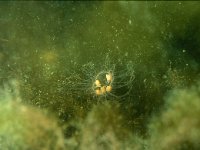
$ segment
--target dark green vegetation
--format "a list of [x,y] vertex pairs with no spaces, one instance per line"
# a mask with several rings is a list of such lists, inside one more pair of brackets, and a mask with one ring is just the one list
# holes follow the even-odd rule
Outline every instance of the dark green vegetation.
[[[199,125],[200,107],[199,85],[200,79],[200,7],[199,2],[70,2],[10,2],[0,1],[0,83],[2,88],[1,92],[10,96],[1,96],[0,118],[4,118],[0,126],[0,138],[5,139],[0,141],[0,149],[27,149],[27,145],[40,148],[38,144],[22,142],[30,136],[18,132],[18,127],[28,133],[30,130],[31,138],[37,139],[42,136],[44,141],[39,140],[42,144],[41,148],[52,149],[70,149],[148,149],[156,150],[165,149],[200,149],[199,141],[200,133]],[[114,95],[129,92],[122,97],[108,96],[97,97],[92,89],[95,76],[100,72],[114,69],[116,79],[113,83]],[[30,128],[37,130],[38,125],[42,127],[34,135]],[[17,147],[7,147],[6,140]],[[22,107],[29,110],[23,115]],[[49,126],[49,122],[55,122],[59,124]],[[58,144],[51,145],[51,140]],[[44,125],[49,131],[43,130]],[[45,116],[41,111],[47,111]],[[8,139],[10,133],[13,139]],[[30,120],[37,123],[30,124]],[[13,79],[15,84],[10,84]],[[40,120],[45,120],[40,125]],[[64,139],[60,134],[61,129]],[[12,115],[17,115],[14,119]]]

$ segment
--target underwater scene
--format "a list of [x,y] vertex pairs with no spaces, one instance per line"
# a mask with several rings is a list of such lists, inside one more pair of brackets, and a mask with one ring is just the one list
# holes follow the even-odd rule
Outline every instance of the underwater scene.
[[195,1],[86,1],[0,1],[0,150],[200,150],[200,3]]

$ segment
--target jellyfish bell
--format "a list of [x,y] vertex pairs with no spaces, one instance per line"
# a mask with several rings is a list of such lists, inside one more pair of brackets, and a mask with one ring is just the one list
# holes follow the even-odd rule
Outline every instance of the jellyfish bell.
[[98,73],[95,77],[95,81],[93,85],[92,86],[92,90],[96,92],[95,93],[97,96],[109,94],[107,93],[111,92],[112,88],[112,85],[113,79],[111,71],[102,71]]
[[116,67],[116,65],[108,70],[109,71],[104,70],[99,72],[95,77],[94,81],[95,81],[92,86],[92,89],[97,97],[102,98],[102,97],[108,99],[112,98],[113,96],[116,100],[116,98],[120,98],[119,99],[126,96],[131,93],[130,92],[131,90],[133,85],[133,81],[135,78],[134,74],[134,70],[133,66],[130,62],[124,66]]

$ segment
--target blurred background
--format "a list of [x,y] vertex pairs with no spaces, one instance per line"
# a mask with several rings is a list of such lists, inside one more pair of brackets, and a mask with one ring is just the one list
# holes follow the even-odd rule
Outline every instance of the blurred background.
[[[195,150],[200,149],[200,131],[199,127],[200,123],[200,41],[200,7],[199,2],[188,2],[176,1],[172,2],[124,1],[29,1],[0,1],[0,106],[0,150],[62,149],[119,150],[139,149],[156,150]],[[100,72],[114,69],[114,73],[113,88],[115,96],[126,93],[123,97],[103,95],[99,97],[92,89],[96,75]]]

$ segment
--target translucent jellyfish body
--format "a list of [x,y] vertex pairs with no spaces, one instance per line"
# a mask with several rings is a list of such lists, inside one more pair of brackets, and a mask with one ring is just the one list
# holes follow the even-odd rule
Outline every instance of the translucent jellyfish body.
[[103,95],[109,93],[111,93],[112,89],[113,77],[113,75],[111,71],[103,71],[99,73],[98,73],[96,77],[95,76],[95,80],[92,87],[92,90],[96,92],[94,93],[97,95]]
[[101,66],[95,65],[95,64],[91,62],[87,64],[83,65],[78,68],[80,68],[78,72],[75,72],[69,77],[67,82],[68,86],[68,92],[76,96],[81,96],[83,99],[83,96],[90,96],[94,98],[104,98],[108,99],[112,97],[119,98],[125,97],[125,96],[129,95],[130,92],[132,88],[134,79],[135,79],[134,72],[134,67],[132,62],[130,61],[118,64],[116,63],[110,63],[110,61],[106,61],[104,62],[106,63]]

